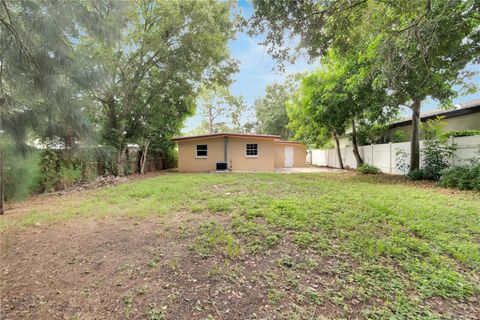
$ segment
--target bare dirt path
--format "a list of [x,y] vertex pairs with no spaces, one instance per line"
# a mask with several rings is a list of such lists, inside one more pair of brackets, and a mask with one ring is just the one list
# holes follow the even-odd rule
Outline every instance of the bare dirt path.
[[[191,250],[199,223],[213,219],[207,215],[178,214],[154,220],[148,219],[137,220],[133,219],[113,220],[79,219],[60,224],[30,228],[2,235],[0,272],[2,280],[1,295],[2,319],[162,319],[168,315],[167,319],[207,319],[209,315],[217,319],[239,319],[263,304],[263,293],[252,284],[222,277],[221,270],[227,267],[221,256],[204,259]],[[217,222],[223,217],[214,217]],[[220,312],[225,316],[219,317]]]

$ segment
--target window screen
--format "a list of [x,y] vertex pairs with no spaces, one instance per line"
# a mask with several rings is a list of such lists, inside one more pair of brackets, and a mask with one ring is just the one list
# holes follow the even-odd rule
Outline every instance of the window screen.
[[207,157],[208,153],[208,146],[206,145],[197,145],[196,148],[196,156],[199,157]]
[[258,144],[246,144],[246,156],[257,156],[258,154]]

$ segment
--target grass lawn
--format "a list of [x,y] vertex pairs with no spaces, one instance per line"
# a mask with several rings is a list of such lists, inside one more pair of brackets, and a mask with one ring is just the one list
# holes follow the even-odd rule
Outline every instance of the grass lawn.
[[478,193],[456,192],[385,176],[357,176],[353,174],[178,174],[172,173],[127,183],[115,187],[41,198],[18,205],[10,213],[0,219],[2,234],[1,290],[2,312],[5,319],[80,319],[103,318],[145,319],[344,319],[361,318],[384,319],[480,319],[480,197]]

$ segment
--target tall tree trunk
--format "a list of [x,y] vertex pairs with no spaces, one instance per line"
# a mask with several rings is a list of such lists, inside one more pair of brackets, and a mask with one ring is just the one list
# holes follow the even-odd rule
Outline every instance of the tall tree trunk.
[[340,145],[337,133],[335,132],[337,131],[333,131],[333,136],[335,141],[337,153],[338,158],[339,162],[339,165],[341,169],[344,169],[343,161],[341,155]]
[[413,103],[411,107],[412,111],[412,135],[411,139],[410,158],[410,169],[409,167],[410,172],[415,169],[419,169],[420,163],[420,146],[419,142],[420,138],[420,121],[421,99],[414,99]]
[[357,168],[363,164],[363,160],[360,155],[358,148],[357,135],[355,119],[352,119],[352,136],[353,152],[356,160],[357,166]]
[[147,141],[142,152],[141,158],[140,161],[140,173],[143,174],[145,173],[145,165],[147,157],[148,148],[149,148],[150,141]]

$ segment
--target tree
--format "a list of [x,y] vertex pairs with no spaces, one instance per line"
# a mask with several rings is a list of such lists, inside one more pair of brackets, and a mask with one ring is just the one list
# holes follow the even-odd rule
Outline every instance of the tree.
[[390,6],[383,8],[386,16],[384,25],[385,31],[379,50],[378,58],[383,74],[399,103],[403,104],[408,103],[412,111],[412,133],[410,159],[410,170],[418,169],[420,160],[420,150],[419,146],[421,102],[429,96],[447,105],[458,93],[455,89],[455,85],[463,84],[465,75],[462,71],[468,63],[480,57],[480,18],[479,13],[480,5],[478,1],[445,0],[446,1],[427,1],[392,3]]
[[[139,96],[135,101],[138,120],[138,126],[133,139],[140,147],[140,161],[139,170],[141,174],[145,173],[145,165],[149,149],[153,145],[160,145],[167,146],[166,142],[178,133],[186,117],[191,114],[194,107],[194,99],[191,86],[181,77],[176,78],[173,74],[169,79],[170,85],[166,85],[157,81],[163,81],[162,77],[154,77],[147,79],[140,90]],[[164,87],[163,91],[152,96],[152,88],[157,88]]]
[[376,68],[382,72],[384,80],[396,98],[397,104],[409,103],[412,111],[413,132],[412,136],[410,170],[418,168],[419,162],[419,125],[421,101],[429,96],[447,103],[456,93],[453,87],[463,80],[462,70],[469,61],[478,61],[480,54],[479,2],[474,0],[408,1],[410,0],[384,2],[360,0],[292,1],[276,1],[258,0],[254,2],[255,12],[249,22],[251,33],[256,34],[266,32],[265,44],[269,53],[281,63],[296,58],[285,44],[288,35],[293,38],[299,36],[300,40],[295,52],[306,50],[311,59],[322,55],[332,48],[342,52],[352,52],[358,44],[378,42],[374,55]]
[[293,132],[287,127],[289,119],[286,108],[286,104],[296,89],[295,79],[289,79],[283,84],[279,84],[275,83],[266,87],[265,97],[255,99],[254,106],[256,113],[256,117],[258,121],[258,133],[280,135],[285,140],[292,138]]
[[[92,52],[98,64],[95,70],[99,73],[93,78],[99,80],[97,85],[93,85],[93,94],[98,102],[98,109],[94,108],[92,113],[96,121],[101,124],[103,135],[106,143],[117,150],[116,165],[116,174],[123,175],[123,160],[127,143],[139,139],[140,132],[151,132],[143,129],[144,108],[164,99],[156,97],[173,88],[183,88],[182,98],[176,100],[181,106],[174,111],[175,117],[164,117],[165,121],[174,120],[163,124],[171,128],[179,125],[178,119],[182,119],[191,112],[186,106],[203,82],[227,82],[230,74],[236,70],[236,64],[229,58],[228,41],[234,37],[234,24],[231,13],[232,2],[201,1],[151,1],[133,2],[126,12],[129,23],[125,26],[122,38],[112,43],[83,40],[84,51]],[[150,110],[159,110],[153,106]]]
[[359,152],[358,145],[358,136],[357,127],[360,123],[362,131],[366,129],[373,124],[377,126],[385,125],[396,113],[396,107],[392,106],[385,82],[379,80],[379,72],[375,69],[372,51],[374,53],[376,42],[365,47],[359,47],[358,51],[354,53],[345,53],[341,55],[337,53],[329,52],[325,61],[321,61],[330,66],[328,68],[333,70],[339,74],[339,80],[343,83],[342,87],[343,91],[348,97],[348,107],[343,111],[349,114],[351,125],[351,138],[353,147],[353,151],[358,167],[363,164],[363,160]]
[[344,133],[350,116],[346,109],[348,106],[348,95],[343,92],[341,78],[342,74],[334,69],[328,69],[324,67],[304,77],[301,82],[297,103],[288,104],[288,114],[292,122],[290,127],[296,130],[296,137],[305,141],[305,138],[312,139],[315,144],[324,144],[328,138],[332,138],[335,142],[340,168],[344,168],[340,150],[340,146],[338,136]]
[[26,140],[28,127],[32,129],[35,137],[48,144],[62,145],[66,150],[90,133],[91,128],[82,110],[88,102],[88,97],[78,94],[83,80],[81,70],[91,67],[89,59],[77,56],[76,46],[82,34],[97,40],[106,31],[108,24],[96,25],[101,15],[117,5],[106,1],[99,1],[94,8],[85,1],[70,3],[62,2],[58,3],[33,1],[9,2],[2,0],[0,7],[1,45],[2,49],[0,53],[1,65],[1,85],[2,107],[7,115],[4,124],[9,134],[13,136],[18,146]]
[[[346,128],[351,128],[351,136],[355,158],[358,166],[362,165],[363,161],[358,149],[357,123],[369,121],[383,122],[389,118],[388,97],[386,88],[380,84],[376,83],[376,78],[374,73],[370,71],[371,66],[368,60],[368,54],[360,53],[353,55],[340,55],[331,49],[326,56],[322,58],[322,68],[318,71],[306,76],[303,81],[301,94],[304,100],[309,99],[314,100],[317,110],[307,112],[303,117],[311,122],[305,122],[299,114],[290,113],[290,120],[294,124],[300,120],[304,126],[323,127],[334,139],[338,148],[338,135],[344,132]],[[295,104],[291,104],[290,111],[295,108]],[[302,101],[300,105],[311,102]],[[320,138],[325,138],[323,132]]]
[[0,138],[3,146],[6,140],[13,141],[13,151],[2,155],[2,172],[0,179],[2,198],[0,208],[3,212],[3,195],[9,192],[5,187],[4,163],[13,163],[12,159],[28,155],[27,141],[29,137],[37,138],[48,145],[53,144],[63,146],[64,150],[69,150],[92,132],[83,110],[87,97],[78,94],[83,79],[79,70],[88,69],[88,59],[82,60],[76,51],[76,46],[82,34],[95,39],[103,36],[109,24],[97,24],[98,20],[104,12],[121,5],[107,1],[97,1],[93,7],[88,1],[67,2],[9,1],[1,0],[0,6]]
[[[241,118],[242,113],[245,109],[245,104],[242,97],[233,95],[226,86],[215,84],[212,86],[207,86],[202,89],[197,104],[201,114],[204,118],[207,126],[207,133],[210,134],[227,131],[240,132],[241,130]],[[228,126],[229,121],[232,126],[231,130]]]
[[[281,69],[287,61],[293,62],[297,57],[299,52],[305,52],[312,59],[322,56],[330,49],[339,49],[343,52],[350,48],[356,43],[362,43],[365,37],[352,37],[354,31],[356,36],[360,34],[359,30],[369,21],[363,19],[365,10],[368,6],[368,0],[331,0],[317,1],[313,0],[299,1],[281,1],[253,0],[254,13],[247,23],[251,35],[265,34],[265,38],[263,42],[268,52],[277,62]],[[292,47],[288,42],[296,39],[300,37],[296,47]]]

